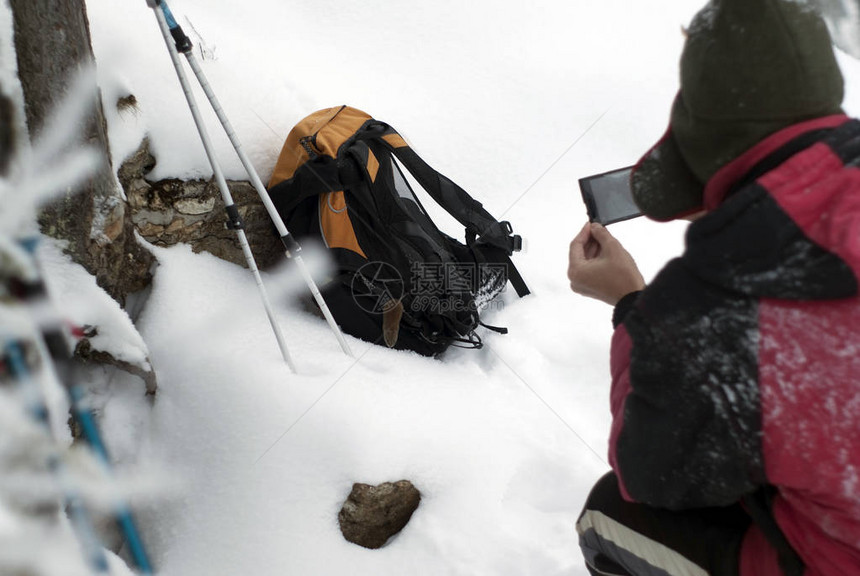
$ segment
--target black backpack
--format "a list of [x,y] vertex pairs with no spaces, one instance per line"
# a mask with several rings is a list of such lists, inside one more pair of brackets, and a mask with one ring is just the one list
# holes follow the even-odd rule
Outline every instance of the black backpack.
[[[482,347],[476,328],[481,324],[479,310],[497,296],[510,280],[520,298],[530,292],[509,257],[523,246],[521,237],[513,234],[510,223],[497,221],[460,187],[428,166],[393,128],[354,108],[343,106],[318,111],[296,124],[285,141],[267,191],[290,232],[300,241],[316,240],[324,243],[336,263],[337,274],[319,287],[323,297],[342,330],[361,339],[430,356],[443,352],[449,346]],[[398,165],[404,166],[420,186],[466,229],[463,243],[438,230]],[[487,327],[505,333],[506,329]]]

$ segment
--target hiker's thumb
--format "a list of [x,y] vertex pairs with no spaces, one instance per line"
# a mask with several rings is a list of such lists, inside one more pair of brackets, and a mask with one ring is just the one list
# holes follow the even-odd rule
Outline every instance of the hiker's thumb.
[[596,223],[592,223],[590,229],[592,238],[596,241],[603,247],[613,244],[617,244],[618,242],[606,228],[600,224]]

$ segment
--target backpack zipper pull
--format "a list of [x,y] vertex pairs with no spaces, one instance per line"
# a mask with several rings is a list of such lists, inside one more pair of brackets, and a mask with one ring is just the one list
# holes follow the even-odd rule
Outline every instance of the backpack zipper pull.
[[299,140],[301,145],[308,154],[309,158],[312,160],[316,159],[319,155],[317,151],[315,150],[313,140],[313,136],[305,136]]

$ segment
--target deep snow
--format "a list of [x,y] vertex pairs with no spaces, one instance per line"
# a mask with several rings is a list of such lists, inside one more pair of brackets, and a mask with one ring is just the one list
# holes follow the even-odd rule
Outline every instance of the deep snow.
[[[675,89],[681,32],[700,2],[664,2],[659,6],[614,2],[552,2],[537,8],[526,2],[342,3],[176,1],[170,7],[208,52],[203,68],[265,181],[290,126],[315,109],[347,102],[397,126],[424,158],[466,188],[499,218],[510,219],[529,245],[516,259],[534,294],[521,301],[506,293],[504,309],[486,320],[510,328],[508,336],[487,333],[483,351],[453,350],[439,362],[350,340],[357,359],[344,357],[326,325],[278,294],[284,272],[265,275],[299,373],[292,376],[281,362],[249,272],[182,247],[156,251],[160,263],[151,299],[139,324],[162,382],[144,455],[181,475],[187,488],[181,497],[147,512],[148,539],[163,574],[454,574],[472,575],[585,574],[572,525],[592,482],[606,470],[609,308],[570,294],[565,277],[567,244],[585,218],[575,179],[632,162],[662,133]],[[111,137],[121,154],[135,146],[141,132],[150,133],[158,161],[155,177],[210,174],[153,18],[142,2],[134,6],[91,0],[89,6],[103,86],[132,91],[141,103],[138,115],[112,118]],[[335,516],[352,483],[411,479],[423,493],[423,503],[401,535],[381,550],[370,552],[342,540]],[[613,227],[650,277],[679,248],[684,226],[634,221]],[[242,177],[241,169],[211,114],[209,126],[228,177]]]
[[[527,250],[514,259],[534,293],[521,301],[510,291],[485,321],[510,328],[509,335],[485,334],[483,351],[453,350],[437,361],[349,339],[356,359],[344,356],[325,323],[290,301],[296,284],[289,266],[263,274],[299,373],[292,375],[282,361],[249,272],[184,246],[154,250],[159,262],[152,293],[137,323],[145,344],[124,332],[114,345],[131,353],[147,352],[159,376],[160,394],[150,410],[135,382],[118,383],[103,401],[103,431],[115,456],[130,470],[157,470],[180,485],[141,510],[146,539],[161,575],[270,574],[585,575],[573,524],[591,484],[607,469],[609,307],[571,294],[566,281],[567,244],[586,219],[575,180],[583,176],[630,164],[663,133],[676,86],[682,27],[703,3],[692,0],[666,0],[656,3],[557,1],[541,3],[443,0],[425,3],[246,0],[177,0],[170,5],[182,25],[206,51],[203,68],[265,182],[291,125],[316,109],[347,103],[394,125],[429,163],[456,181],[527,239]],[[116,165],[148,133],[159,163],[152,178],[211,175],[153,15],[144,1],[88,0],[87,5],[105,103],[133,92],[140,109],[107,114]],[[423,502],[404,531],[381,550],[369,551],[344,541],[337,528],[337,512],[354,482],[378,483],[408,478],[422,491]],[[649,278],[681,247],[684,224],[656,224],[639,219],[612,226]],[[48,245],[45,249],[51,276],[71,294],[86,288]],[[206,115],[228,178],[244,176],[212,114]],[[846,111],[860,111],[860,63],[841,58],[848,83]],[[102,324],[121,331],[126,321],[116,312]]]

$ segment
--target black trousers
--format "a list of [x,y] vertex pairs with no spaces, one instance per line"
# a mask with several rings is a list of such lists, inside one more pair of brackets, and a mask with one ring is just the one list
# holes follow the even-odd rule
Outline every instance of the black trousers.
[[577,524],[580,545],[591,575],[601,576],[738,576],[740,548],[744,535],[751,523],[750,516],[738,505],[722,508],[710,508],[676,511],[655,508],[642,504],[626,502],[621,496],[615,474],[611,472],[597,482],[589,496]]

